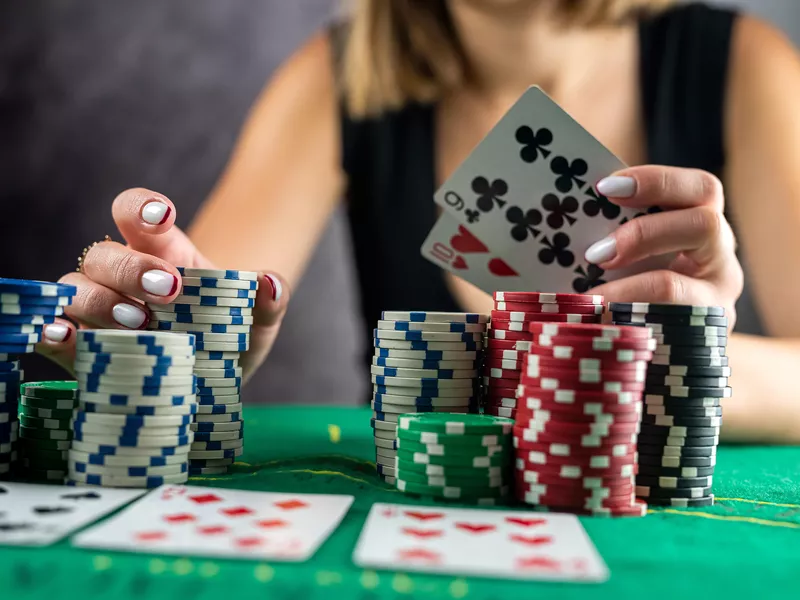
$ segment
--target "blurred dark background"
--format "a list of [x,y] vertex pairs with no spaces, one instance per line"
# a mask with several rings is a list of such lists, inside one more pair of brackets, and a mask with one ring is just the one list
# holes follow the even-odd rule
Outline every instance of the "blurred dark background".
[[[312,33],[333,19],[340,2],[336,0],[5,0],[0,3],[0,200],[6,211],[0,225],[0,272],[1,276],[55,280],[74,266],[83,246],[115,232],[109,206],[115,194],[128,187],[144,186],[167,194],[178,205],[178,224],[185,228],[219,176],[251,103],[277,66]],[[244,392],[246,402],[354,404],[365,396],[368,379],[360,363],[357,304],[345,221],[337,214],[331,224],[295,296],[274,352]],[[800,45],[800,3],[783,0],[741,0],[718,3],[742,6],[783,26]],[[36,356],[24,360],[27,380],[64,377],[59,369]]]

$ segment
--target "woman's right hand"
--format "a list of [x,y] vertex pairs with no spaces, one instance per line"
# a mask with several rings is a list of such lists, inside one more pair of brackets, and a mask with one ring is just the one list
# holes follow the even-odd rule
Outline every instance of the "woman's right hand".
[[[176,209],[172,202],[161,194],[140,188],[124,191],[113,201],[112,214],[120,234],[128,245],[113,241],[101,242],[92,247],[85,256],[81,271],[68,273],[58,281],[77,286],[77,293],[71,305],[65,307],[65,314],[82,328],[146,329],[151,316],[144,303],[169,304],[181,291],[181,277],[176,266],[212,269],[218,268],[202,255],[186,235],[175,224]],[[250,350],[242,355],[240,361],[245,381],[269,353],[279,330],[289,297],[289,290],[284,280],[276,274],[259,272],[259,286],[253,313],[254,320],[250,336]],[[59,319],[46,327],[37,351],[72,371],[75,354],[75,325],[66,319]],[[237,268],[234,264],[222,268]]]

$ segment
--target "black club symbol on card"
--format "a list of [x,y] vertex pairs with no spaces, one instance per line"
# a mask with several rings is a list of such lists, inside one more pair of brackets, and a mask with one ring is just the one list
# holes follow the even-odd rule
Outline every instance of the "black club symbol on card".
[[480,176],[473,179],[472,184],[472,189],[478,196],[476,202],[476,206],[483,212],[489,212],[494,208],[495,204],[501,208],[508,202],[502,198],[508,191],[508,185],[503,179],[494,179],[491,183],[484,177]]
[[586,175],[588,171],[588,165],[585,160],[578,158],[570,162],[565,157],[557,156],[551,161],[551,171],[558,176],[555,181],[555,188],[562,193],[567,193],[572,191],[574,185],[579,189],[583,189],[586,183],[581,177]]
[[515,139],[523,146],[520,150],[520,156],[523,161],[527,163],[534,163],[541,156],[546,159],[551,153],[546,147],[553,142],[553,133],[548,129],[542,128],[534,132],[532,128],[528,126],[521,126],[516,130]]
[[596,265],[590,264],[585,270],[582,265],[578,267],[573,271],[579,275],[573,282],[573,288],[576,293],[585,293],[589,290],[606,282],[601,279],[605,271]]
[[597,193],[593,188],[589,188],[585,191],[589,197],[584,203],[583,210],[586,215],[592,217],[602,214],[606,219],[611,220],[618,218],[621,212],[621,208],[617,205],[613,203],[606,197]]
[[541,249],[538,256],[541,262],[548,265],[556,262],[563,267],[571,267],[575,260],[574,253],[569,250],[570,240],[569,236],[561,232],[554,234],[552,241],[545,236],[542,240],[542,244],[546,247]]
[[631,219],[623,218],[620,222],[620,226],[626,223],[630,220],[642,217],[647,215],[656,214],[663,212],[662,208],[655,206],[649,208],[644,212],[640,212],[635,214]]
[[554,229],[559,229],[564,226],[565,222],[572,226],[577,220],[572,214],[577,212],[579,207],[578,201],[573,196],[567,196],[561,199],[553,193],[549,193],[542,197],[542,208],[549,213],[546,220],[548,226]]
[[542,213],[536,209],[530,209],[524,213],[522,209],[516,206],[512,206],[507,210],[506,215],[507,220],[514,225],[511,230],[511,237],[517,241],[521,242],[526,240],[529,234],[534,238],[539,237],[540,231],[535,227],[540,224],[542,220]]

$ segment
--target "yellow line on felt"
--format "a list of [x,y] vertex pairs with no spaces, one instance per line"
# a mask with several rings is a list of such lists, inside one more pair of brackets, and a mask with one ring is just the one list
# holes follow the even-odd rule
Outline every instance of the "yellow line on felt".
[[750,517],[743,517],[728,515],[719,515],[695,511],[689,511],[673,509],[663,509],[665,510],[653,511],[654,514],[663,513],[686,516],[691,516],[705,518],[713,520],[730,521],[740,522],[767,526],[800,529],[800,523],[772,521]]
[[731,501],[758,504],[778,507],[785,508],[800,508],[800,505],[796,504],[780,503],[748,499],[738,498],[723,498],[717,497],[716,500],[719,501]]
[[341,438],[341,429],[338,425],[332,424],[328,424],[328,432],[330,441],[335,444],[340,442]]

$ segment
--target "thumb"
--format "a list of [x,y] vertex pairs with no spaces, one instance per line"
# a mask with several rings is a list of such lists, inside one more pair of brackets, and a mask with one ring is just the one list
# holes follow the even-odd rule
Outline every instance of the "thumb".
[[241,356],[240,363],[243,368],[244,382],[248,379],[269,353],[277,337],[291,294],[286,281],[280,276],[274,273],[267,273],[261,272],[259,276],[259,285],[253,311],[253,323],[250,335],[250,350]]
[[112,215],[119,231],[125,240],[132,249],[166,260],[175,265],[205,266],[206,261],[201,258],[194,245],[184,233],[175,225],[176,211],[174,204],[164,195],[142,188],[135,188],[124,191],[116,197],[112,205]]

